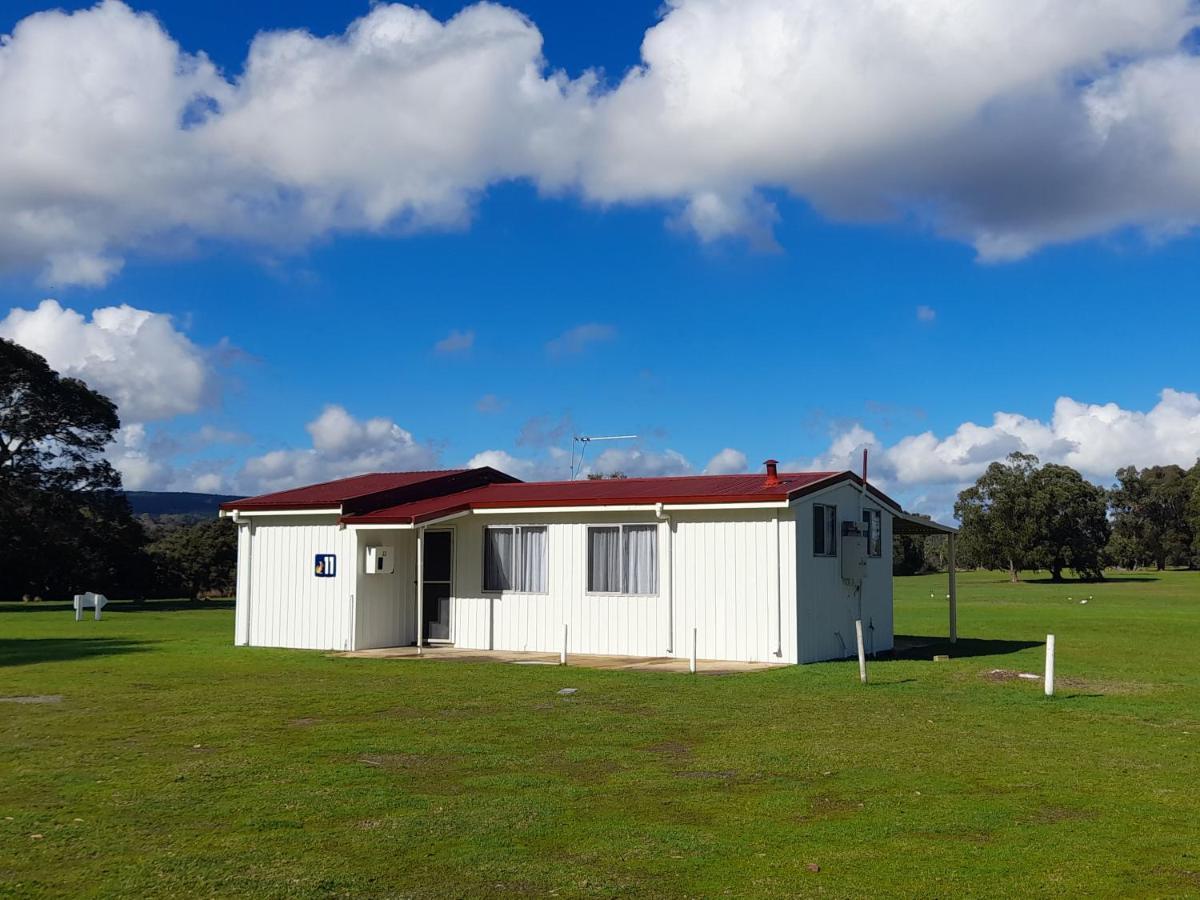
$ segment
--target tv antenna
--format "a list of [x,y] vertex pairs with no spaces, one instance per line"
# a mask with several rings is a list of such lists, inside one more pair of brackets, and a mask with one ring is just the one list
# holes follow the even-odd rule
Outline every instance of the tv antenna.
[[[581,472],[588,444],[592,442],[599,441],[629,440],[639,438],[634,434],[626,435],[600,436],[578,435],[573,436],[570,457],[570,480],[575,480],[576,476]],[[576,445],[579,445],[578,460],[576,460]]]

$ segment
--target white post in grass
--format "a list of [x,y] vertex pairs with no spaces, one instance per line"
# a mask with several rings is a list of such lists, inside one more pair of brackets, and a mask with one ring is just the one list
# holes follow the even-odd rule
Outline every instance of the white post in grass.
[[1045,696],[1050,697],[1054,695],[1054,682],[1055,636],[1048,633],[1046,641],[1046,656],[1045,665],[1044,688]]
[[689,672],[695,674],[697,670],[697,634],[698,630],[695,626],[692,631],[692,635],[691,650],[689,666]]
[[74,595],[75,622],[78,622],[82,620],[83,614],[83,595]]
[[868,680],[866,662],[863,632],[863,628],[861,619],[856,619],[855,623],[858,659],[860,679],[862,684],[867,684]]
[[567,665],[568,653],[568,625],[564,622],[563,633],[563,641],[560,656],[560,665],[565,666]]

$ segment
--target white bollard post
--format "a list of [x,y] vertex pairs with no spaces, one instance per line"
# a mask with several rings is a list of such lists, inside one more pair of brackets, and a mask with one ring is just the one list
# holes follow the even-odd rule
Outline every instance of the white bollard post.
[[857,619],[855,623],[860,680],[862,684],[868,683],[862,622],[861,619]]
[[74,595],[75,622],[82,621],[83,614],[82,603],[82,595]]
[[94,621],[101,621],[101,603],[97,597],[94,601]]
[[560,657],[560,665],[565,666],[567,665],[568,653],[568,625],[564,622],[563,635],[563,642]]
[[695,674],[697,670],[697,633],[698,629],[694,626],[692,635],[691,650],[689,666],[689,672]]
[[1047,697],[1053,696],[1054,692],[1054,682],[1055,636],[1048,633],[1046,641],[1046,654],[1044,684],[1044,692]]

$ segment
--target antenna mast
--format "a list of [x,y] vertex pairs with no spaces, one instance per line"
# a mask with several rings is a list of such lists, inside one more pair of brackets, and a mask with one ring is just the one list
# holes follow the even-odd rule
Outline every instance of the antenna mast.
[[[576,435],[572,437],[569,472],[572,482],[582,469],[588,443],[599,441],[628,440],[639,438],[634,433],[626,435],[600,436]],[[576,459],[575,450],[577,443],[579,447],[578,461]]]

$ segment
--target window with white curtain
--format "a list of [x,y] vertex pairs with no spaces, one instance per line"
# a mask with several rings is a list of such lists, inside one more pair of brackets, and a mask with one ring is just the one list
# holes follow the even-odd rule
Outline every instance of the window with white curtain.
[[652,595],[658,593],[658,529],[656,525],[635,525],[593,526],[588,528],[588,568],[587,591],[594,593],[610,593]]
[[836,526],[837,518],[837,506],[818,504],[813,505],[813,556],[837,556]]
[[513,591],[527,593],[545,593],[547,589],[547,530],[545,526],[489,526],[484,529],[484,555],[483,590],[489,592]]
[[880,557],[882,553],[881,520],[881,510],[863,509],[863,521],[866,526],[867,536],[868,555],[872,557]]

